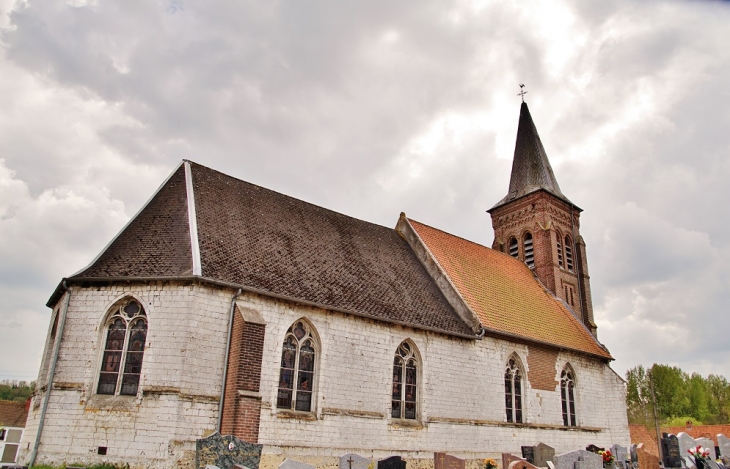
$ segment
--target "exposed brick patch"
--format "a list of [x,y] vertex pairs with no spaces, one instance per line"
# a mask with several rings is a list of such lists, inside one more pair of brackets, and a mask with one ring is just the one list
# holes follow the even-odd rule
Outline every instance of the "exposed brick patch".
[[532,388],[548,391],[555,391],[557,386],[556,375],[556,364],[558,355],[557,351],[549,348],[531,345],[528,348],[527,360],[528,364],[528,379]]
[[[259,324],[245,323],[237,305],[234,315],[227,377],[221,426],[221,434],[232,434],[245,441],[252,443],[257,443],[258,437],[261,403],[260,398],[250,394],[259,392],[261,375],[265,326]],[[240,391],[247,391],[249,395],[241,395]]]

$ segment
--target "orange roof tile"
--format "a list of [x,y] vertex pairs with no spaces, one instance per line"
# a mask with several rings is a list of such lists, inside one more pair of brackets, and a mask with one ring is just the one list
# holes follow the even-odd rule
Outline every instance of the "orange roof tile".
[[557,299],[538,282],[531,271],[524,263],[505,254],[409,219],[411,224],[455,286],[467,304],[487,329],[602,357],[612,359],[611,355],[603,348],[561,301]]
[[630,438],[632,444],[637,444],[644,443],[644,449],[650,453],[658,457],[658,448],[655,434],[642,425],[638,424],[629,424]]

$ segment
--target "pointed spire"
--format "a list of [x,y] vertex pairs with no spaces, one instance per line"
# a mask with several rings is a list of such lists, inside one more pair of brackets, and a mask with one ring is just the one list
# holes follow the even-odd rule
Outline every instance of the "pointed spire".
[[526,103],[522,101],[521,107],[508,195],[495,205],[494,208],[538,190],[544,190],[573,205],[562,192],[555,177],[547,156]]

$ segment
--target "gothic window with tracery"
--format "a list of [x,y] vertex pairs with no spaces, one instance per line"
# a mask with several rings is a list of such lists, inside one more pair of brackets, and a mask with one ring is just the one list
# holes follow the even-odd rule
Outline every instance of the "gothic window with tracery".
[[533,239],[532,234],[528,232],[524,235],[523,242],[524,252],[525,260],[524,260],[528,267],[533,268],[534,266],[534,258]]
[[392,403],[391,414],[392,418],[407,419],[417,419],[417,388],[418,360],[415,354],[414,347],[405,340],[398,348],[395,355],[393,365]]
[[147,332],[147,319],[144,309],[138,301],[133,299],[122,302],[114,308],[106,326],[106,338],[97,388],[97,394],[135,396],[138,391]]
[[516,238],[512,237],[509,242],[509,255],[515,258],[518,258],[519,254],[518,249],[518,243]]
[[575,384],[573,372],[567,365],[562,372],[560,383],[562,407],[563,423],[566,426],[576,426],[575,399]]
[[572,272],[574,267],[573,266],[572,243],[570,236],[566,236],[565,239],[565,255],[566,259],[567,269]]
[[277,407],[281,409],[287,409],[307,412],[311,412],[315,373],[316,343],[312,327],[305,321],[300,320],[290,327],[285,337],[282,352],[277,402]]
[[523,423],[522,412],[523,414],[522,401],[523,390],[522,381],[522,373],[515,359],[511,358],[508,362],[506,369],[504,378],[505,388],[505,398],[507,422],[516,423]]

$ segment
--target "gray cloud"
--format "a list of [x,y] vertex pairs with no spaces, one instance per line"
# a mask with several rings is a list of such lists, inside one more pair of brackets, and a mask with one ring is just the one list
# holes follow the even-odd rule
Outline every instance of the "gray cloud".
[[[581,226],[587,242],[599,334],[617,358],[618,372],[639,363],[671,362],[692,370],[730,374],[723,337],[730,243],[722,213],[730,170],[730,112],[721,105],[729,99],[730,55],[725,46],[730,7],[719,2],[540,1],[511,5],[498,2],[424,2],[416,9],[390,2],[188,3],[183,1],[114,3],[77,0],[70,2],[0,0],[0,269],[0,290],[11,300],[0,307],[0,318],[13,324],[13,333],[0,331],[0,351],[26,343],[34,351],[16,365],[0,358],[0,376],[17,367],[34,374],[47,325],[43,304],[57,282],[89,262],[184,157],[235,176],[364,219],[393,226],[399,212],[489,246],[493,240],[487,210],[506,193],[518,113],[517,82],[528,83],[528,102],[564,192],[585,210]],[[693,321],[714,326],[707,336],[713,347],[697,347],[686,328]]]

